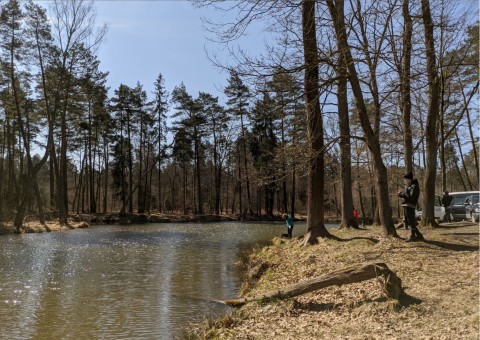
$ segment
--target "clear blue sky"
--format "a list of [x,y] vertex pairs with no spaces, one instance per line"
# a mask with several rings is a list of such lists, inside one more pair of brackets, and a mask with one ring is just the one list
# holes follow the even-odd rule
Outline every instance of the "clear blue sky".
[[[212,51],[218,51],[218,45],[206,39],[207,34],[202,27],[201,17],[207,14],[206,10],[195,8],[187,1],[100,1],[95,1],[97,9],[97,24],[101,25],[106,23],[109,27],[105,42],[101,46],[98,54],[101,61],[100,67],[102,71],[109,71],[108,84],[111,88],[111,93],[122,83],[132,87],[136,85],[137,81],[142,84],[150,98],[153,90],[153,84],[159,73],[162,73],[165,79],[165,88],[170,92],[183,81],[188,91],[192,96],[196,97],[199,91],[208,92],[215,96],[222,96],[218,89],[225,87],[228,74],[213,66],[207,57],[205,50]],[[250,50],[259,51],[263,48],[263,36],[258,33],[243,41]]]

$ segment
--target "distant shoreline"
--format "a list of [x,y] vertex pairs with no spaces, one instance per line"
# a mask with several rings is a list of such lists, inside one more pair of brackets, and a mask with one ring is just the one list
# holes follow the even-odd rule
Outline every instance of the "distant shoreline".
[[[21,233],[38,233],[54,231],[61,231],[80,228],[88,228],[89,226],[98,225],[116,224],[121,225],[156,223],[200,223],[223,222],[284,222],[280,214],[271,215],[249,214],[244,215],[236,214],[223,214],[219,215],[211,214],[161,214],[157,213],[149,214],[131,213],[133,214],[107,213],[106,214],[100,213],[94,214],[86,213],[80,214],[70,214],[68,220],[70,225],[66,226],[60,226],[57,216],[47,216],[46,225],[41,224],[37,216],[26,216]],[[11,234],[16,233],[15,229],[12,222],[4,222],[0,224],[0,235]],[[339,219],[326,219],[325,223],[339,223]],[[306,221],[305,217],[300,215],[294,218],[295,221]]]

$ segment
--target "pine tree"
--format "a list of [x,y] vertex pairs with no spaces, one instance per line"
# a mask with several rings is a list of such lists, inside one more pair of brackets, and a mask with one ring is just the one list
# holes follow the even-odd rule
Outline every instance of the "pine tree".
[[202,185],[201,168],[202,162],[201,158],[202,144],[202,139],[205,134],[205,125],[206,120],[202,112],[201,102],[197,99],[195,101],[187,91],[183,82],[181,85],[176,87],[172,92],[172,100],[178,105],[174,108],[178,111],[174,112],[173,118],[177,118],[174,129],[178,130],[181,127],[193,142],[194,166],[196,193],[195,213],[203,214],[203,200]]
[[160,72],[154,84],[155,88],[154,95],[155,96],[154,103],[154,112],[157,116],[156,120],[157,138],[158,142],[157,147],[158,170],[157,181],[157,211],[162,212],[163,208],[162,204],[163,200],[162,193],[162,164],[163,160],[166,156],[167,136],[167,130],[168,132],[167,123],[168,99],[169,95],[165,88],[164,82],[165,82],[163,75]]
[[[240,206],[242,201],[241,178],[245,178],[245,184],[247,192],[247,208],[249,213],[252,213],[252,207],[250,187],[250,181],[248,161],[246,135],[247,131],[246,126],[248,122],[250,93],[249,89],[244,84],[237,72],[231,71],[227,87],[223,90],[228,99],[227,104],[227,110],[231,115],[240,119],[240,131],[239,144],[242,150],[238,152],[238,156],[237,162],[239,177],[239,186]],[[241,169],[242,157],[243,159],[243,175]],[[245,212],[241,205],[240,209],[242,214]]]
[[201,91],[197,100],[202,114],[206,120],[206,135],[210,136],[212,144],[214,183],[214,208],[215,214],[220,214],[221,185],[222,181],[223,168],[230,141],[228,135],[230,131],[229,126],[229,118],[225,111],[225,109],[218,104],[218,97],[214,97],[210,94],[202,92]]

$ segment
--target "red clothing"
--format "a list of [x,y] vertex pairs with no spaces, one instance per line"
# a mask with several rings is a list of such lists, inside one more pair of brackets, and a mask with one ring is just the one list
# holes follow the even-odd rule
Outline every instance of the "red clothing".
[[353,216],[357,223],[358,223],[359,219],[358,218],[358,213],[356,209],[354,209],[353,212]]

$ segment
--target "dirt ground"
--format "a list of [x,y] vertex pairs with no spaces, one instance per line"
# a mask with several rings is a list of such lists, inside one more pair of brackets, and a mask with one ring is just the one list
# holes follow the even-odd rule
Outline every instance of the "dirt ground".
[[[426,242],[405,243],[402,239],[384,238],[380,227],[374,227],[363,230],[331,230],[341,240],[323,239],[318,245],[303,247],[298,239],[287,240],[275,239],[273,244],[253,253],[246,261],[247,270],[246,281],[242,288],[242,296],[256,296],[357,264],[373,262],[383,262],[400,277],[404,290],[408,297],[402,301],[388,300],[383,293],[380,278],[357,283],[326,288],[286,300],[266,303],[252,302],[220,319],[204,321],[201,325],[193,325],[189,334],[182,335],[182,338],[250,339],[479,339],[479,224],[458,222],[443,225],[435,229],[422,229]],[[407,237],[408,230],[396,230],[402,238]]]

